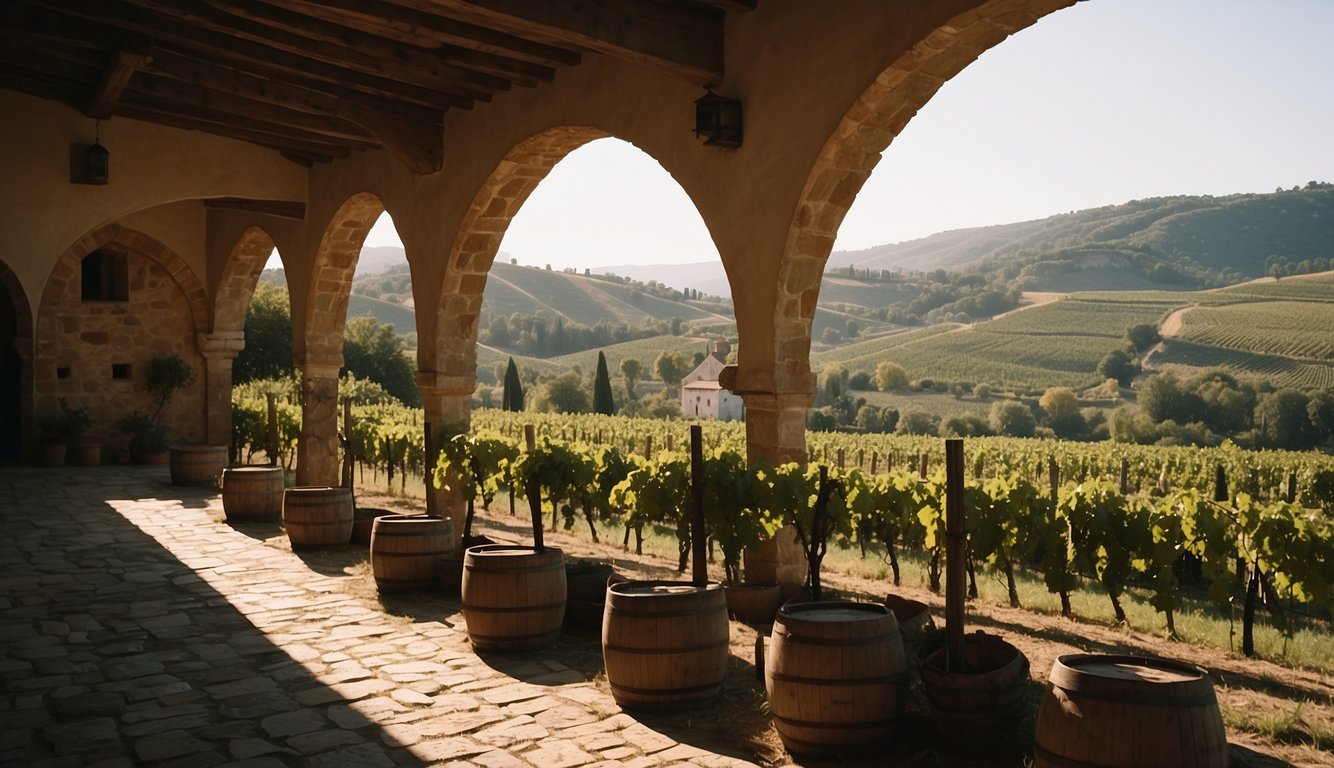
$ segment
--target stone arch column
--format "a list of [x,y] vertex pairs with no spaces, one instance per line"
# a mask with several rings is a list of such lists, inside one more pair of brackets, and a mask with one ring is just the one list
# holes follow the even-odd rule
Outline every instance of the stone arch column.
[[[543,131],[514,147],[483,182],[464,214],[446,260],[434,325],[434,341],[420,348],[418,379],[426,419],[436,435],[467,431],[470,427],[470,399],[476,385],[476,330],[488,274],[508,226],[530,194],[560,160],[579,147],[591,141],[610,135],[603,130],[585,126],[560,126]],[[456,538],[462,535],[463,498],[431,488],[431,506],[440,515],[453,519]]]
[[[1074,0],[992,0],[956,16],[929,33],[881,72],[852,104],[824,144],[810,170],[790,223],[777,278],[773,338],[773,387],[741,392],[745,401],[748,452],[751,460],[806,461],[805,419],[814,398],[815,380],[809,361],[811,330],[825,265],[843,218],[883,153],[912,118],[946,82],[991,47],[1048,14],[1073,4]],[[747,557],[747,577],[788,583],[804,579],[801,549],[780,535]]]
[[[21,455],[25,454],[33,441],[33,386],[32,361],[34,346],[32,308],[17,276],[4,262],[0,260],[0,290],[5,291],[15,311],[15,325],[12,349],[0,349],[0,355],[6,358],[5,366],[17,364],[17,402],[12,405],[16,409],[17,423],[12,426],[16,429],[16,441]],[[11,404],[0,402],[0,408],[9,408]]]
[[205,375],[207,422],[207,443],[230,446],[232,429],[231,406],[233,361],[245,346],[244,329],[247,310],[259,278],[275,245],[271,236],[262,227],[252,226],[243,233],[228,255],[214,300],[212,333],[198,335],[198,343],[205,360]]
[[352,281],[359,254],[368,232],[386,208],[379,198],[372,193],[361,193],[351,197],[340,206],[325,229],[316,253],[307,294],[303,346],[297,366],[301,369],[303,419],[301,436],[298,446],[297,483],[301,485],[337,485],[339,481],[338,409],[337,405],[338,375],[343,363],[343,335]]

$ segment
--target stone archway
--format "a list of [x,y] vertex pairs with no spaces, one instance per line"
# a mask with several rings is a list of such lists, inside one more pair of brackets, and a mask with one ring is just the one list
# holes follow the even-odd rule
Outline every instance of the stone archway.
[[206,397],[208,417],[207,438],[210,444],[230,445],[232,441],[231,397],[234,360],[245,347],[244,331],[247,311],[260,276],[275,246],[272,236],[259,226],[252,226],[243,233],[229,253],[214,299],[212,332],[200,335],[200,348],[205,358],[206,374]]
[[[764,435],[748,429],[748,437],[762,455],[804,456],[804,416],[815,384],[809,363],[810,334],[825,265],[843,219],[883,153],[913,117],[947,81],[989,49],[1049,14],[1073,4],[1075,0],[993,0],[955,17],[930,33],[878,75],[848,110],[826,142],[809,173],[789,227],[776,286],[773,353],[777,361],[774,403],[761,404],[772,424],[762,425]],[[792,437],[801,436],[799,445]]]
[[553,167],[575,149],[611,134],[588,126],[559,126],[536,134],[512,149],[480,187],[463,218],[446,263],[436,322],[434,343],[424,350],[419,377],[428,406],[427,417],[435,423],[460,429],[468,427],[468,399],[475,386],[477,324],[488,274],[508,227],[520,208]]
[[303,485],[336,485],[339,477],[339,447],[337,439],[337,405],[338,375],[343,363],[343,336],[353,277],[362,246],[370,230],[385,209],[379,197],[371,193],[359,193],[347,199],[332,216],[322,235],[315,257],[307,292],[301,361],[303,414],[302,433],[298,446],[297,483]]
[[[196,383],[178,393],[161,416],[172,440],[197,441],[207,436],[204,398],[202,341],[209,322],[208,299],[202,284],[188,264],[172,249],[146,233],[112,223],[86,235],[68,248],[56,263],[43,290],[35,325],[33,364],[33,412],[53,412],[59,398],[66,397],[88,409],[94,420],[87,436],[93,441],[118,443],[122,436],[114,427],[117,418],[133,410],[150,410],[152,397],[134,383],[142,380],[141,367],[150,355],[177,354],[196,372]],[[83,260],[91,254],[101,251],[123,253],[127,295],[118,298],[91,300],[83,294]]]
[[31,306],[16,275],[4,262],[0,262],[0,461],[15,461],[22,457],[23,447],[30,439],[31,423],[33,328]]

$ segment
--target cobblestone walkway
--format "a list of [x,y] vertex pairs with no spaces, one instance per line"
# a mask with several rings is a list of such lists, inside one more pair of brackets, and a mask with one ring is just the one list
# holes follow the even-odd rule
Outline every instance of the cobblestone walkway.
[[583,673],[542,654],[482,659],[471,651],[458,613],[435,621],[388,615],[380,605],[342,593],[336,576],[319,573],[298,556],[214,520],[221,503],[215,493],[170,487],[165,468],[106,467],[82,469],[0,468],[0,764],[31,766],[308,766],[316,768],[431,765],[563,768],[588,765],[663,766],[729,766],[750,764],[646,725],[623,713]]

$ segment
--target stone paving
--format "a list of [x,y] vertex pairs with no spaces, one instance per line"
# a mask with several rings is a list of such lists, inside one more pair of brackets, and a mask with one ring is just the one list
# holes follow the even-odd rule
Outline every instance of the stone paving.
[[389,615],[378,603],[344,593],[336,574],[322,573],[290,551],[220,522],[217,493],[171,487],[164,468],[10,468],[0,468],[0,764],[32,766],[306,766],[313,768],[445,765],[485,768],[603,766],[735,766],[752,764],[716,750],[687,730],[653,727],[626,714],[584,673],[540,652],[483,658],[472,652],[458,610],[436,620]]

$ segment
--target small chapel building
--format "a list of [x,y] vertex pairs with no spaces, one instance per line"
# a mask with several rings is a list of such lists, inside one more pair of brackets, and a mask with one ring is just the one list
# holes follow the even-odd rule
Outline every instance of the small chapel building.
[[732,347],[726,339],[718,339],[712,343],[710,352],[696,368],[682,379],[680,394],[682,414],[687,418],[733,420],[742,420],[744,416],[744,405],[740,396],[722,387],[718,380]]

